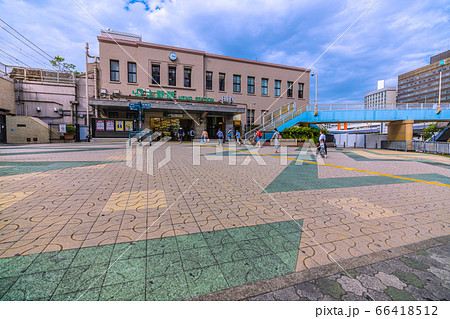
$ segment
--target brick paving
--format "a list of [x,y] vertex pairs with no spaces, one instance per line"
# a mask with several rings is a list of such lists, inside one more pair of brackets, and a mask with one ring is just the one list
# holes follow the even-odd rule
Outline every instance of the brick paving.
[[[318,270],[351,260],[357,260],[433,240],[447,247],[442,239],[449,235],[449,211],[450,159],[438,156],[379,150],[329,150],[329,157],[322,162],[301,149],[289,148],[286,155],[276,156],[272,147],[257,149],[225,145],[224,149],[216,150],[213,144],[194,147],[190,144],[166,143],[154,151],[153,175],[147,174],[146,145],[133,148],[133,167],[128,167],[126,143],[92,143],[49,145],[3,146],[0,150],[0,300],[180,300],[225,294],[227,299],[267,298],[267,290],[278,296],[294,293],[300,299],[318,299],[357,300],[369,294],[379,301],[405,297],[407,293],[416,299],[427,298],[425,274],[410,272],[421,258],[426,254],[435,255],[427,250],[403,260],[394,258],[400,266],[374,272],[370,265],[362,265],[365,272],[355,269],[355,276],[325,277],[297,285],[271,286],[271,281],[309,271]],[[448,296],[448,268],[441,268],[442,260],[434,258],[434,272],[424,272],[444,282],[431,298],[444,299]],[[253,287],[247,296],[232,291],[249,286]],[[158,165],[170,151],[171,161],[158,169]],[[193,164],[193,154],[198,154],[199,165]],[[371,294],[366,286],[377,287]]]

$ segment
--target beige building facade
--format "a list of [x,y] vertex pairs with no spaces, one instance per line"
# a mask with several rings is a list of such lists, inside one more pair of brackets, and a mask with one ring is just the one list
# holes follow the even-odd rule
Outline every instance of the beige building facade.
[[[138,112],[129,108],[130,103],[140,103],[150,104],[151,109],[147,109],[142,112],[142,127],[169,133],[180,126],[186,131],[194,129],[198,137],[205,128],[213,139],[219,128],[223,131],[233,128],[233,133],[238,130],[242,133],[252,125],[261,122],[261,116],[266,112],[271,112],[288,103],[295,102],[298,108],[308,103],[310,70],[301,68],[217,55],[201,51],[142,42],[140,37],[119,32],[102,33],[98,38],[100,55],[98,86],[98,99],[90,98],[90,105],[97,114],[92,123],[94,132],[97,136],[126,135],[126,130],[111,132],[112,120],[115,128],[124,126],[130,131],[129,123],[133,121],[132,130],[138,130]],[[107,126],[111,127],[108,134],[106,129]]]

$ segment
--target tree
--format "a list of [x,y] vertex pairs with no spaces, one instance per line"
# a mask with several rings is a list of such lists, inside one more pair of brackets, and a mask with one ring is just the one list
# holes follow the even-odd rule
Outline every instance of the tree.
[[434,136],[436,132],[438,132],[442,130],[442,128],[437,128],[436,123],[432,123],[426,128],[422,130],[425,132],[424,138],[425,136],[425,140],[426,140]]
[[60,71],[67,71],[71,73],[77,71],[74,71],[74,70],[76,66],[73,64],[65,63],[65,61],[66,60],[58,55],[53,58],[55,59],[50,60],[50,64],[51,63],[53,67],[55,67]]

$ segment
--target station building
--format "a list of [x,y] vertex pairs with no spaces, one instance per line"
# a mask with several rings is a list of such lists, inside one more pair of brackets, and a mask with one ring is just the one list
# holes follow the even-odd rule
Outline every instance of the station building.
[[298,108],[308,103],[310,69],[243,59],[212,54],[201,51],[143,42],[140,36],[114,31],[107,31],[98,36],[99,48],[98,82],[96,86],[98,90],[97,98],[89,97],[89,103],[93,113],[92,125],[94,137],[128,136],[127,131],[138,130],[139,113],[129,107],[130,103],[140,102],[151,105],[151,109],[142,110],[142,129],[158,130],[166,134],[175,131],[180,125],[186,132],[194,128],[197,138],[205,128],[213,139],[219,128],[226,132],[229,128],[243,132],[249,129],[251,125],[261,123],[260,119],[267,111],[271,112],[286,104],[294,102]]

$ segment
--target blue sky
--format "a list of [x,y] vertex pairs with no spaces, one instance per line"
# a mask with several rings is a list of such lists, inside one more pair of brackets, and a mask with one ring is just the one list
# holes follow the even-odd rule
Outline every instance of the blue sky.
[[[67,62],[75,64],[81,72],[84,68],[84,43],[89,41],[92,55],[98,52],[96,37],[100,32],[100,27],[141,34],[143,41],[202,50],[210,53],[309,68],[319,73],[318,95],[319,103],[362,103],[364,94],[376,89],[377,80],[386,80],[386,86],[396,86],[398,75],[428,64],[431,56],[450,49],[450,2],[446,0],[347,0],[252,0],[180,0],[130,1],[108,0],[0,0],[0,17],[52,56],[59,55],[65,58]],[[34,67],[49,67],[45,60],[15,39],[4,30],[0,28],[0,48],[22,61]],[[373,5],[321,58],[317,59],[372,3]],[[12,64],[11,58],[0,50],[0,62]],[[311,80],[311,93],[314,94],[314,81]]]

